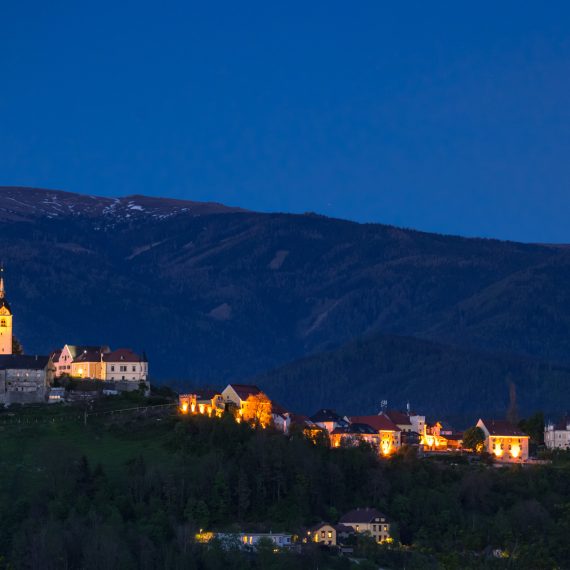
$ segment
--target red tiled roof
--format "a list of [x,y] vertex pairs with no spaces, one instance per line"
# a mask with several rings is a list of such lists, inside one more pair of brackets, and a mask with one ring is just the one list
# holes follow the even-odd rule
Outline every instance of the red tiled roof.
[[518,427],[505,420],[486,419],[482,419],[482,421],[489,432],[490,435],[497,436],[512,436],[519,437],[526,436]]
[[141,357],[135,353],[130,349],[121,348],[103,355],[103,362],[140,362],[144,360]]
[[394,410],[387,410],[381,413],[386,416],[394,423],[398,425],[411,425],[410,417],[406,413]]
[[393,431],[397,432],[401,431],[399,427],[388,417],[384,415],[370,415],[368,416],[355,416],[349,417],[350,423],[360,423],[367,424],[377,431]]

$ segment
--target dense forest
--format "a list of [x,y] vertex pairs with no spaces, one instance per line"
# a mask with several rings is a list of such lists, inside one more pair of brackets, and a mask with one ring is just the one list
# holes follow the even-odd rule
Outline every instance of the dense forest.
[[256,555],[223,548],[217,543],[197,544],[194,538],[199,529],[300,532],[304,526],[323,520],[336,522],[343,512],[355,507],[377,507],[395,521],[395,544],[390,547],[377,546],[362,536],[355,546],[354,557],[362,561],[358,568],[484,568],[569,568],[570,552],[570,463],[559,457],[552,466],[495,468],[482,461],[470,464],[460,457],[449,460],[421,459],[410,449],[389,460],[381,460],[367,447],[331,449],[322,442],[313,443],[298,432],[286,437],[272,430],[255,429],[226,417],[132,416],[111,421],[94,419],[88,423],[50,420],[42,423],[3,423],[4,414],[0,415],[2,478],[0,489],[0,568],[50,569],[69,568],[193,568],[197,569],[254,568],[349,569],[352,564],[347,558],[310,546],[297,553],[280,553],[264,547]]
[[568,403],[561,397],[570,381],[570,366],[556,366],[533,359],[508,355],[492,354],[457,348],[415,338],[378,334],[367,335],[336,349],[312,355],[255,377],[253,381],[284,406],[300,413],[311,414],[323,407],[332,407],[345,414],[378,413],[381,400],[386,399],[391,406],[403,408],[408,401],[419,412],[453,420],[463,427],[477,420],[477,415],[504,417],[508,409],[515,408],[524,415],[540,408],[551,414],[565,413]]

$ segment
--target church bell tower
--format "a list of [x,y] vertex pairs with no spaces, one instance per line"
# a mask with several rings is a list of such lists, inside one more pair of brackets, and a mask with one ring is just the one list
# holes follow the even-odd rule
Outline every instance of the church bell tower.
[[13,333],[12,328],[12,318],[13,318],[11,310],[5,295],[4,276],[4,272],[3,267],[0,267],[0,355],[12,355],[12,337]]

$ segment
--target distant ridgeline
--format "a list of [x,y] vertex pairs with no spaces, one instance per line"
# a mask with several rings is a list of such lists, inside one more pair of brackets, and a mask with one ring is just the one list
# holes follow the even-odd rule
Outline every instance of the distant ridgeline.
[[398,406],[421,399],[425,411],[502,412],[516,404],[522,413],[532,410],[559,411],[570,408],[568,387],[570,358],[570,254],[569,248],[436,235],[375,224],[360,224],[313,215],[260,214],[219,205],[137,196],[114,199],[27,188],[0,188],[0,256],[11,269],[11,303],[18,306],[18,336],[29,352],[46,353],[72,339],[80,345],[94,346],[103,340],[114,346],[132,346],[149,351],[154,379],[185,385],[216,384],[250,378],[275,393],[284,404],[310,410],[342,400],[350,412],[365,413],[364,405],[375,406],[385,397]]

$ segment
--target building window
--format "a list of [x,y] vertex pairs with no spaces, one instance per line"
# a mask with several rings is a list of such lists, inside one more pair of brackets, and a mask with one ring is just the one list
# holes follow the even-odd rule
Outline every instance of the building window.
[[132,372],[135,372],[136,371],[136,367],[134,366],[132,366]]
[[111,371],[115,372],[113,371],[115,371],[115,367],[113,364],[111,367]]
[[332,539],[332,531],[328,531],[328,538],[331,539]]
[[8,326],[6,325],[6,321],[7,320],[4,319],[0,320],[0,327],[4,327]]

